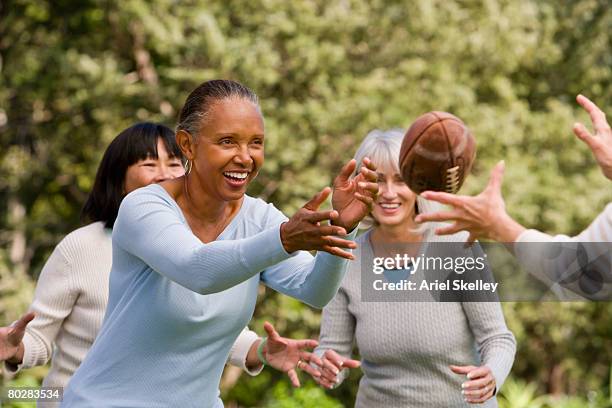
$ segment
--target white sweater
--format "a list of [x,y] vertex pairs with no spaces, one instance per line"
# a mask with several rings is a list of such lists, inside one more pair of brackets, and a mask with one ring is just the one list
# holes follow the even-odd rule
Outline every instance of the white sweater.
[[[612,203],[607,205],[603,212],[583,231],[575,237],[563,235],[552,236],[533,229],[524,231],[516,240],[514,250],[516,257],[523,268],[544,282],[550,285],[552,290],[563,300],[576,300],[584,297],[596,300],[612,300],[612,269],[610,268],[612,260],[611,254],[612,248]],[[580,270],[579,259],[567,260],[568,255],[578,259],[576,250],[571,244],[582,243],[582,250],[587,258],[581,260],[582,264],[590,264],[592,269],[596,269],[601,275],[596,277],[598,282],[589,282],[589,275]],[[544,251],[551,251],[564,256],[544,256]],[[542,243],[550,244],[544,247]],[[597,290],[601,282],[601,289]]]
[[[108,300],[109,286],[109,277],[112,261],[112,251],[111,230],[104,228],[103,222],[95,222],[70,233],[58,244],[44,266],[38,280],[33,302],[30,308],[37,316],[29,324],[23,340],[25,348],[23,362],[18,366],[6,365],[7,371],[15,373],[21,369],[45,364],[52,357],[51,369],[42,384],[47,387],[65,387],[71,377],[85,357],[101,326]],[[230,363],[240,367],[252,375],[258,374],[262,369],[250,371],[245,366],[246,356],[251,345],[258,338],[257,334],[245,328],[234,344],[229,359]]]

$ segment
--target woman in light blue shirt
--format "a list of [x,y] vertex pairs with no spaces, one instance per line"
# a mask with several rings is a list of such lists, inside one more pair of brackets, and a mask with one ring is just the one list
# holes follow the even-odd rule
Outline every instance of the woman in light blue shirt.
[[[357,224],[368,212],[378,189],[374,168],[366,158],[359,177],[350,179],[357,163],[352,159],[335,179],[332,197],[333,210],[319,211],[319,207],[332,191],[326,187],[289,219],[272,205],[246,195],[246,189],[264,163],[264,125],[257,98],[249,89],[234,81],[217,80],[203,83],[190,94],[181,112],[176,139],[189,164],[186,176],[137,190],[124,198],[113,232],[113,265],[110,278],[109,301],[101,331],[86,358],[73,377],[65,394],[63,407],[222,407],[218,385],[231,345],[253,314],[259,282],[316,307],[322,307],[334,296],[346,269]],[[314,258],[304,250],[320,250]],[[331,225],[320,225],[328,219]]]

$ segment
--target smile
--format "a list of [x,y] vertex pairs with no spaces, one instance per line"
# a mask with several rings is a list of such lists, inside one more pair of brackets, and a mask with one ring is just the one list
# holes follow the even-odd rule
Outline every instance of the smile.
[[249,173],[247,172],[223,172],[224,176],[228,178],[240,181],[245,180],[248,176]]
[[398,203],[379,203],[380,206],[385,209],[397,209],[402,204]]

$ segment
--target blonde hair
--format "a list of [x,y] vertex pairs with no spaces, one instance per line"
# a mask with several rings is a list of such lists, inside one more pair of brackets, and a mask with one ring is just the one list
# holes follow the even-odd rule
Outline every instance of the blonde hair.
[[[357,176],[362,165],[363,159],[367,157],[379,168],[388,168],[399,174],[399,156],[402,142],[405,130],[398,128],[394,128],[386,131],[375,129],[369,132],[362,142],[354,155],[357,165],[352,177]],[[426,213],[439,211],[444,208],[441,204],[427,200],[417,195],[415,206],[415,216],[420,213]],[[369,213],[359,224],[359,229],[368,229],[377,225],[376,221]],[[414,233],[422,233],[428,228],[428,224],[423,224],[415,229],[410,230]]]

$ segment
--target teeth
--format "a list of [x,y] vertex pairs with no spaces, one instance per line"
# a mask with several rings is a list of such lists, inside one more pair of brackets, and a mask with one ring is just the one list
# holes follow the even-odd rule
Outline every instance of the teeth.
[[232,172],[224,172],[224,176],[225,175],[229,177],[236,178],[242,180],[246,179],[248,175],[248,173]]
[[390,204],[382,203],[379,205],[383,208],[390,209],[394,209],[399,207],[401,205],[399,204]]

